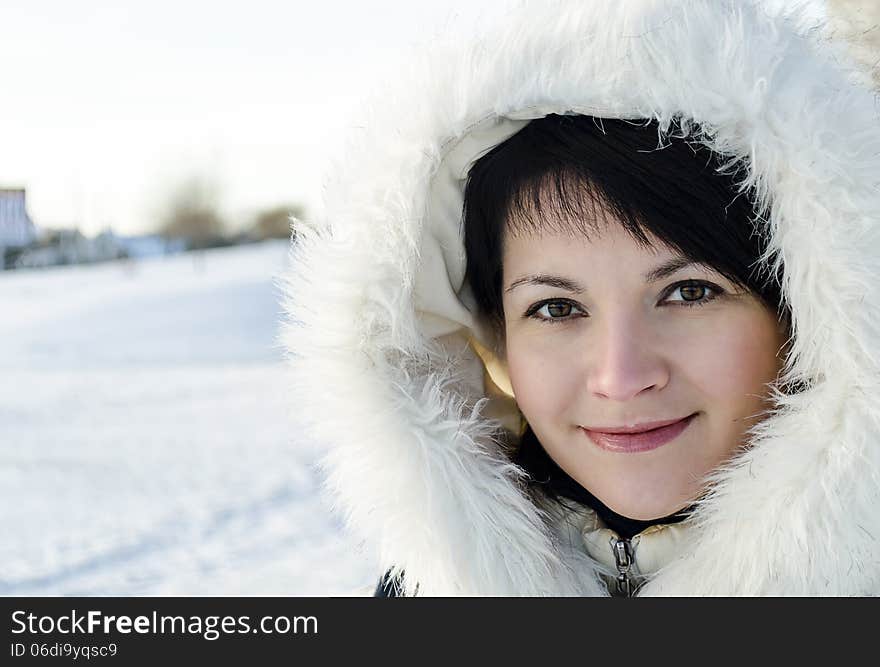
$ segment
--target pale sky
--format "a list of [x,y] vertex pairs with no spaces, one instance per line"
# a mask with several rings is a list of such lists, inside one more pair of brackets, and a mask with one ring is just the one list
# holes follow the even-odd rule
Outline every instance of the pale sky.
[[91,235],[108,226],[121,233],[150,232],[175,185],[195,177],[216,185],[224,213],[235,224],[244,224],[256,209],[297,202],[314,211],[319,205],[321,172],[370,84],[388,77],[408,48],[437,30],[451,16],[465,22],[479,10],[513,4],[514,0],[375,0],[369,3],[346,0],[211,2],[204,0],[1,0],[0,5],[0,85],[3,91],[0,119],[4,131],[0,151],[0,187],[27,186],[30,217],[43,227],[77,226]]

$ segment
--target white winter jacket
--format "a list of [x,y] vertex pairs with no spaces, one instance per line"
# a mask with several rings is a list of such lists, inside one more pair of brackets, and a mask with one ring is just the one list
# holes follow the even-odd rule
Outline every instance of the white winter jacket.
[[365,106],[345,150],[325,180],[325,215],[298,225],[286,285],[288,321],[284,334],[293,373],[292,404],[303,436],[326,446],[326,484],[351,529],[374,548],[380,567],[404,571],[403,594],[434,595],[607,595],[602,562],[579,540],[565,539],[553,517],[523,489],[523,478],[502,443],[516,430],[516,405],[500,389],[504,373],[491,374],[490,339],[478,320],[466,285],[461,223],[463,180],[473,160],[535,118],[551,113],[582,113],[596,116],[693,121],[708,132],[702,142],[745,163],[750,187],[771,212],[766,221],[771,247],[784,265],[783,294],[791,306],[794,336],[787,374],[805,390],[776,398],[775,411],[756,430],[749,448],[712,480],[712,492],[687,522],[686,533],[638,595],[860,595],[880,593],[880,129],[877,100],[841,51],[793,19],[773,17],[741,0],[574,0],[524,3],[472,42],[438,39]]

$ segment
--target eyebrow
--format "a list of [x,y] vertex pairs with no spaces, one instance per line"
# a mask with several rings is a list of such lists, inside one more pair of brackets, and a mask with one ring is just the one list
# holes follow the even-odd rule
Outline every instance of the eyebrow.
[[647,272],[643,275],[644,281],[650,283],[659,281],[672,275],[680,270],[698,264],[683,256],[676,256],[670,260]]
[[[545,274],[535,274],[515,279],[505,290],[507,294],[522,285],[544,285],[559,288],[580,295],[586,291],[582,286],[575,282],[566,278]],[[687,267],[698,264],[682,256],[677,256],[642,275],[646,283],[653,283],[668,277]]]

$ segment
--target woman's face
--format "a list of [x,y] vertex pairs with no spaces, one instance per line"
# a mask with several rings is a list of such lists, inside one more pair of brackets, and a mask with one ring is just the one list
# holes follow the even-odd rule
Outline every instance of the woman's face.
[[[562,469],[615,512],[634,519],[649,520],[672,514],[696,499],[704,486],[704,477],[744,444],[746,430],[757,422],[767,405],[765,384],[775,380],[780,369],[786,334],[773,312],[750,293],[703,265],[668,266],[681,257],[652,237],[653,248],[642,248],[619,224],[611,223],[591,238],[545,231],[542,235],[506,234],[503,253],[503,297],[506,357],[517,404],[549,455]],[[652,422],[679,420],[693,416],[690,420],[641,435],[603,435],[602,428],[636,427]]]

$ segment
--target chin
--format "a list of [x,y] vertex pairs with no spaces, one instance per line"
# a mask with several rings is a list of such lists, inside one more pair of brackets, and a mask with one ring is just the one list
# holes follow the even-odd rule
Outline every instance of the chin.
[[573,477],[610,509],[621,516],[640,521],[649,521],[670,516],[689,506],[700,493],[700,485],[693,482],[695,478],[691,468],[687,468],[687,461],[679,457],[635,461],[625,458],[631,455],[620,455],[613,460],[614,465],[604,469],[593,467],[578,471],[584,473]]
[[616,513],[627,518],[642,521],[648,521],[664,518],[677,512],[688,506],[688,502],[678,498],[674,499],[645,498],[640,501],[629,498],[610,498],[606,500],[601,496],[596,496],[610,509]]

